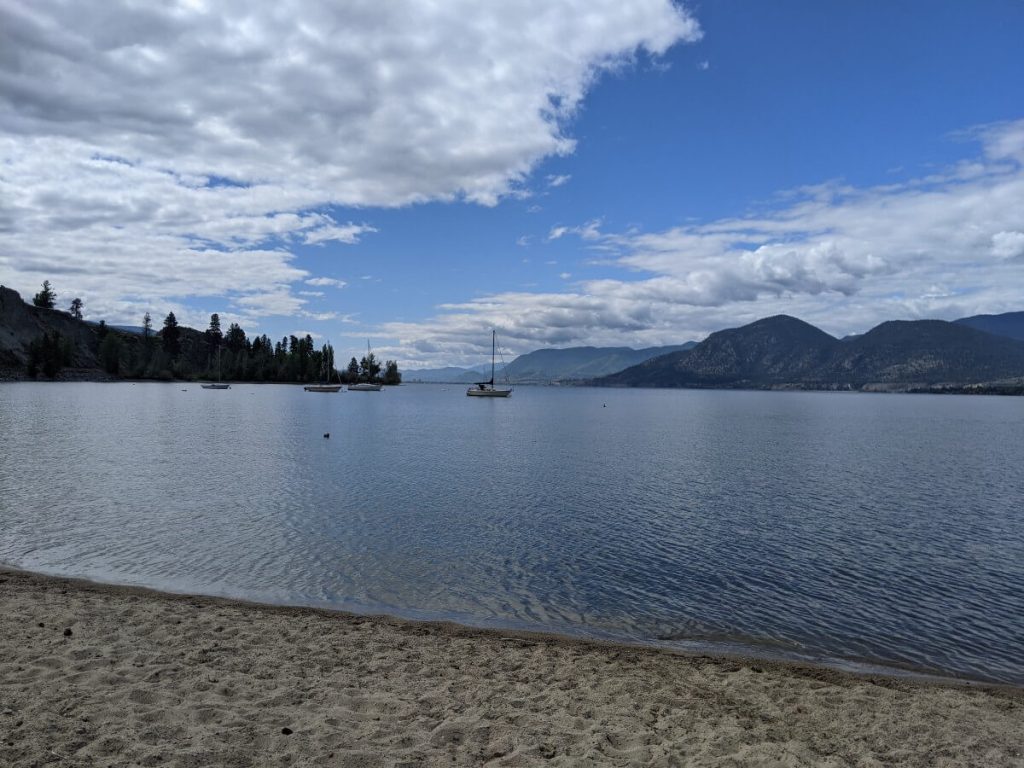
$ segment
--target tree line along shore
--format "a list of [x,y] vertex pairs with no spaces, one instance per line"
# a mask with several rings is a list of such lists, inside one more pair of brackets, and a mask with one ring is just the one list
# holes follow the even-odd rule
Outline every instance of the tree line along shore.
[[334,347],[328,342],[317,347],[311,335],[290,335],[274,341],[265,334],[250,338],[238,323],[231,323],[224,332],[218,313],[211,314],[209,325],[203,332],[179,324],[174,312],[168,312],[158,330],[149,312],[145,313],[139,328],[111,327],[102,320],[94,324],[83,319],[84,301],[76,296],[65,311],[57,309],[55,292],[47,280],[29,305],[15,291],[0,286],[0,324],[9,329],[0,345],[0,369],[6,378],[103,378],[124,378],[144,380],[214,380],[293,383],[321,382],[346,383],[370,382],[391,385],[401,384],[401,374],[395,360],[379,361],[371,351],[357,360],[354,356],[342,370],[336,367]]

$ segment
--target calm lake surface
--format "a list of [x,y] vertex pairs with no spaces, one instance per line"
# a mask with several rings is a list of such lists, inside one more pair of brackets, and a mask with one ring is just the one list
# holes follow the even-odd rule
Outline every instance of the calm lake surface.
[[796,393],[518,388],[510,399],[467,399],[461,386],[410,385],[377,393],[309,394],[289,385],[233,385],[229,391],[205,391],[192,384],[0,384],[0,561],[31,570],[167,589],[509,627],[843,663],[857,661],[1024,685],[1024,398]]

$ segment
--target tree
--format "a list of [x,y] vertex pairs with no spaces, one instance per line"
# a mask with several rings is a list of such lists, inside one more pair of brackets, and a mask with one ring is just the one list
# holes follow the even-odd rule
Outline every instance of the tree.
[[164,321],[162,333],[163,348],[172,359],[177,357],[180,352],[180,328],[173,312],[169,312]]
[[401,383],[401,373],[399,372],[397,362],[392,360],[387,360],[385,366],[385,372],[383,378],[383,383],[386,385],[397,385]]
[[148,341],[152,334],[152,319],[150,313],[147,311],[144,316],[143,323],[143,335],[144,339]]
[[210,323],[206,333],[207,340],[210,345],[214,347],[218,347],[223,339],[223,335],[221,330],[219,314],[213,313],[210,318]]
[[26,363],[28,374],[34,378],[37,374],[40,368],[45,375],[51,379],[55,378],[63,366],[70,365],[72,357],[72,351],[70,342],[62,337],[56,330],[44,334],[30,343],[28,347],[28,354]]
[[33,304],[37,307],[52,309],[55,305],[56,299],[56,294],[52,289],[48,280],[44,280],[41,291],[34,295],[33,300]]
[[381,366],[376,359],[374,354],[370,352],[360,360],[360,377],[366,381],[375,382],[380,374]]
[[101,319],[98,324],[96,330],[97,336],[100,341],[104,340],[107,335],[109,330],[104,319]]
[[70,314],[77,320],[82,320],[82,311],[84,304],[80,298],[76,297],[71,302],[69,310]]
[[242,351],[246,346],[247,337],[243,329],[236,323],[231,323],[225,338],[225,343],[229,350],[236,353]]
[[348,383],[356,383],[359,379],[360,369],[359,364],[356,358],[352,357],[346,369],[346,378]]
[[121,350],[121,342],[116,333],[108,333],[105,337],[100,345],[99,350],[100,359],[105,371],[115,376],[119,373]]

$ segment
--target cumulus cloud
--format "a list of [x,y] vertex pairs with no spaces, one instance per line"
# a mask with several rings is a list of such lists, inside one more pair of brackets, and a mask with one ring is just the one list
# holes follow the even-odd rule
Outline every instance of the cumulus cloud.
[[556,188],[564,185],[571,179],[571,175],[566,174],[562,175],[547,175],[547,183],[550,188]]
[[320,226],[305,233],[304,243],[309,244],[322,244],[328,242],[335,241],[347,244],[354,244],[358,242],[361,235],[379,231],[375,228],[364,224],[358,225],[350,223],[340,226],[332,224]]
[[56,275],[115,320],[123,302],[147,296],[165,306],[176,300],[227,295],[244,312],[297,312],[304,303],[288,286],[307,277],[290,252],[292,244],[354,243],[374,228],[368,224],[338,223],[326,212],[330,207],[393,207],[429,201],[464,201],[488,205],[521,192],[539,161],[574,151],[569,123],[597,77],[640,56],[658,56],[678,42],[698,40],[702,31],[687,10],[669,0],[530,0],[514,3],[328,3],[288,0],[267,4],[200,2],[137,3],[132,0],[34,0],[30,3],[0,3],[0,253],[0,281],[27,290]]
[[653,232],[602,233],[597,221],[578,227],[556,226],[550,237],[578,236],[587,248],[595,241],[615,255],[611,262],[626,273],[620,276],[576,282],[573,291],[546,293],[508,292],[441,306],[435,318],[420,324],[387,323],[380,331],[399,341],[387,354],[431,363],[477,360],[486,341],[479,328],[497,327],[513,352],[522,353],[546,345],[610,344],[653,345],[701,338],[711,331],[781,312],[797,315],[837,335],[864,331],[885,319],[934,317],[950,319],[965,315],[1021,309],[1020,287],[1024,280],[1024,120],[971,131],[971,136],[981,142],[981,156],[925,178],[864,189],[833,183],[808,187],[780,197],[783,203],[763,213]]
[[342,288],[347,285],[346,281],[334,278],[324,277],[315,277],[304,280],[305,284],[308,285],[318,287],[329,287]]

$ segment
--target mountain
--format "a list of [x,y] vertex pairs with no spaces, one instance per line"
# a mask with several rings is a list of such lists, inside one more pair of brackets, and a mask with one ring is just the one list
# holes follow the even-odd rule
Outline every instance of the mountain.
[[691,349],[657,357],[613,375],[600,379],[594,383],[610,386],[688,387],[760,387],[785,383],[808,376],[826,362],[840,341],[803,321],[784,314],[759,320],[744,327],[715,332]]
[[547,383],[557,381],[584,380],[611,374],[641,363],[654,357],[690,348],[696,342],[688,342],[681,345],[648,348],[637,350],[626,347],[579,347],[560,349],[541,349],[519,356],[508,365],[508,376],[515,383]]
[[[474,383],[480,380],[482,374],[479,370],[450,366],[441,368],[412,370],[404,371],[403,380],[410,383]],[[487,376],[489,376],[489,366],[488,371]]]
[[94,327],[73,318],[67,313],[59,310],[42,308],[24,302],[16,291],[0,285],[0,377],[20,377],[28,360],[30,345],[40,341],[45,333],[56,332],[69,343],[69,356],[68,367],[83,369],[95,369],[99,367],[98,353],[100,339]]
[[608,386],[851,389],[873,388],[914,388],[985,383],[1024,378],[1024,343],[957,324],[934,320],[885,322],[863,335],[837,339],[796,318],[782,315],[759,320],[746,326],[716,332],[691,350],[658,357],[592,383]]
[[992,334],[1019,340],[1024,340],[1024,312],[1010,312],[997,315],[979,315],[957,319],[955,323],[971,327]]

